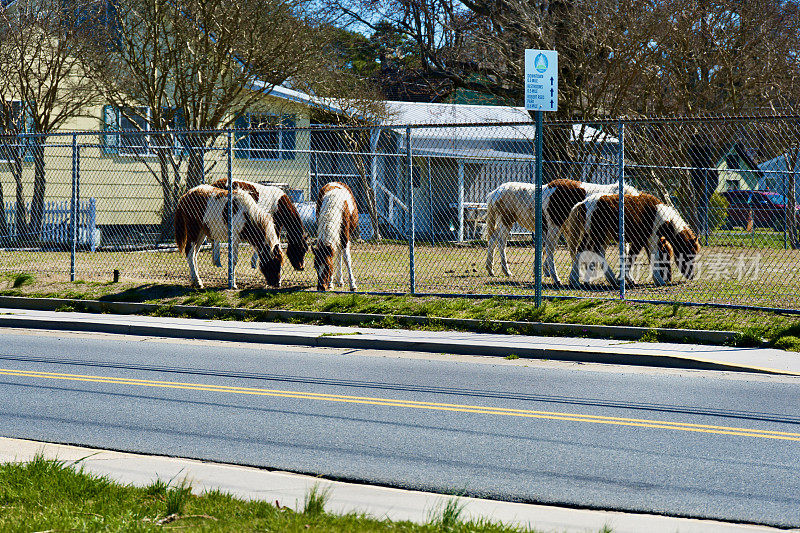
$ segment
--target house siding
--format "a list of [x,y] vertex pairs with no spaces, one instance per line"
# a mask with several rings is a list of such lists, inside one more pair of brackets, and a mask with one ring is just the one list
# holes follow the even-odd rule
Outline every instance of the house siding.
[[[64,125],[60,132],[84,132],[78,134],[80,161],[80,197],[84,199],[92,197],[97,200],[97,225],[156,225],[160,223],[163,200],[162,190],[153,172],[159,172],[156,156],[138,156],[109,153],[103,149],[101,135],[103,106],[99,106],[87,116],[76,118]],[[237,178],[260,182],[273,182],[285,184],[290,188],[303,190],[305,198],[309,197],[309,154],[310,144],[308,130],[300,130],[296,134],[293,159],[263,160],[233,158],[232,175]],[[45,148],[46,182],[46,202],[67,200],[71,198],[72,168],[72,136],[49,136]],[[215,142],[214,150],[206,154],[206,183],[227,176],[226,140],[223,136]],[[0,165],[0,181],[6,203],[14,202],[16,182],[7,165]],[[288,111],[286,105],[265,105],[261,109],[294,114],[297,127],[307,127],[309,123],[307,108],[297,106]],[[32,161],[23,164],[24,196],[29,203],[33,191],[34,173]],[[185,159],[179,172],[186,173]]]

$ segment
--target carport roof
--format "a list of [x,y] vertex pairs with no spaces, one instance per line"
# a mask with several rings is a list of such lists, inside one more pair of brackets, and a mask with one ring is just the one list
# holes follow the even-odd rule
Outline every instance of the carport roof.
[[474,148],[422,147],[415,147],[412,142],[412,156],[422,156],[440,158],[450,158],[465,162],[480,164],[490,160],[517,161],[535,161],[535,156],[527,154],[514,153],[490,149]]

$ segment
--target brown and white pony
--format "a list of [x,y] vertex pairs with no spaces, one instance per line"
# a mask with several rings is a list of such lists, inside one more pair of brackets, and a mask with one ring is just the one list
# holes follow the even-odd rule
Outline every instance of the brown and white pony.
[[[499,245],[500,256],[503,273],[507,276],[512,276],[506,257],[506,247],[512,226],[516,222],[535,234],[535,184],[516,182],[508,182],[487,194],[487,215],[484,235],[487,241],[487,253],[486,268],[489,275],[493,275],[494,248]],[[615,183],[604,185],[587,183],[564,179],[553,180],[542,187],[543,265],[543,275],[551,277],[556,285],[561,285],[554,261],[554,252],[562,226],[573,207],[589,195],[598,193],[611,194],[619,191],[619,185]],[[639,194],[636,189],[626,185],[624,191],[628,194]]]
[[[261,209],[272,215],[276,232],[280,236],[282,229],[286,229],[288,245],[286,251],[287,257],[295,270],[304,271],[304,260],[309,247],[300,217],[296,208],[284,191],[280,188],[275,186],[269,186],[238,179],[234,179],[234,188],[248,193],[256,202]],[[219,242],[215,240],[212,244],[212,261],[215,266],[221,267]],[[221,178],[212,183],[212,186],[223,189],[228,189],[227,178]],[[250,261],[252,268],[256,268],[258,257],[255,251]]]
[[[695,260],[700,251],[699,239],[675,209],[649,194],[642,193],[637,195],[624,195],[624,208],[625,239],[629,246],[629,251],[626,255],[626,281],[632,283],[631,268],[633,260],[642,250],[646,250],[651,264],[653,280],[657,287],[671,281],[671,261],[673,257],[680,270],[687,279],[693,279]],[[563,230],[573,259],[570,284],[577,287],[580,283],[579,272],[581,255],[585,252],[592,252],[592,257],[599,259],[606,278],[612,285],[617,286],[619,282],[605,260],[606,247],[613,242],[618,242],[618,223],[619,195],[598,195],[591,195],[572,209],[563,226]]]
[[[228,191],[205,184],[191,189],[180,198],[175,215],[175,234],[179,251],[186,256],[189,267],[191,285],[203,288],[203,284],[197,272],[197,253],[205,238],[218,241],[227,239],[228,207],[227,209]],[[235,287],[235,267],[238,257],[238,245],[241,238],[252,245],[258,253],[259,267],[268,285],[279,287],[281,279],[281,269],[283,257],[278,236],[271,216],[260,208],[248,193],[238,190],[233,190],[233,218],[232,222],[233,238],[234,289]]]
[[[314,263],[318,278],[317,289],[325,291],[337,284],[343,286],[342,262],[346,266],[349,279],[349,289],[354,292],[357,288],[355,278],[353,274],[350,247],[351,235],[357,230],[358,222],[358,212],[356,203],[351,190],[347,185],[339,182],[329,182],[320,191],[317,200],[317,238],[312,248],[314,255]],[[334,265],[336,261],[337,273],[336,280],[332,285],[331,281]]]

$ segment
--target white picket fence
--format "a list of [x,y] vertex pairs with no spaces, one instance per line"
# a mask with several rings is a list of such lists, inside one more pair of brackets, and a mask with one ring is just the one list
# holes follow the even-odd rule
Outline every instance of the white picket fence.
[[[70,244],[72,240],[70,218],[70,200],[45,202],[42,228],[36,240],[47,243]],[[79,202],[77,226],[77,245],[95,251],[99,243],[100,237],[100,231],[96,226],[96,198],[90,198]],[[19,237],[16,221],[16,202],[7,202],[5,206],[5,218],[8,229],[7,237],[12,240]],[[30,213],[31,209],[30,203],[25,204],[25,213]]]

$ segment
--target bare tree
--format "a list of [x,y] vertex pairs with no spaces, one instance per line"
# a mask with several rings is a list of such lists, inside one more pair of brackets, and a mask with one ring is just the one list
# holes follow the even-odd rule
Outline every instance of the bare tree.
[[48,134],[58,129],[72,118],[83,115],[97,96],[83,60],[94,52],[96,41],[93,34],[104,11],[105,2],[98,3],[93,0],[71,2],[68,8],[59,0],[19,0],[0,13],[0,32],[3,36],[0,46],[0,83],[9,89],[9,96],[22,104],[17,112],[4,103],[7,126],[12,126],[9,132],[22,133],[27,122],[35,135],[23,139],[24,148],[33,157],[34,171],[34,184],[30,217],[27,228],[23,224],[21,193],[21,168],[17,150],[8,160],[12,161],[12,173],[18,181],[17,208],[17,234],[36,235],[42,228],[46,182],[44,149]]
[[[155,148],[160,169],[153,171],[165,194],[164,220],[169,221],[182,188],[190,188],[204,181],[206,151],[216,140],[216,134],[203,132],[232,126],[238,116],[245,114],[276,86],[291,78],[300,78],[320,56],[320,43],[314,38],[318,27],[311,0],[245,0],[234,2],[218,0],[120,0],[115,6],[113,23],[109,25],[108,48],[106,56],[98,59],[97,80],[108,103],[133,115],[142,108],[148,113],[139,115],[151,130],[168,131],[187,130],[178,136],[179,150],[169,149],[171,137],[158,141],[164,149]],[[186,161],[185,180],[179,172],[184,157]]]
[[319,101],[331,112],[317,112],[317,118],[321,123],[344,126],[334,133],[350,153],[349,158],[359,177],[360,189],[364,194],[372,225],[375,239],[381,240],[379,217],[377,209],[376,192],[371,179],[372,160],[376,155],[377,143],[376,130],[366,127],[370,125],[381,124],[388,116],[388,111],[382,96],[371,82],[346,69],[337,60],[336,55],[329,55],[326,62],[318,64],[317,70],[302,87],[311,93],[319,95]]
[[[20,125],[13,112],[13,92],[8,79],[0,77],[0,132],[0,159],[6,163],[15,181],[17,201],[15,211],[15,219],[25,221],[24,201],[22,185],[22,161],[14,147],[18,141],[17,134]],[[6,205],[2,181],[0,181],[0,239],[4,241],[10,240],[10,230],[6,216]],[[7,64],[7,59],[2,56],[8,52],[7,47],[0,46],[0,66]],[[4,31],[0,36],[0,42],[6,40],[7,36]],[[23,210],[20,215],[20,206]]]

